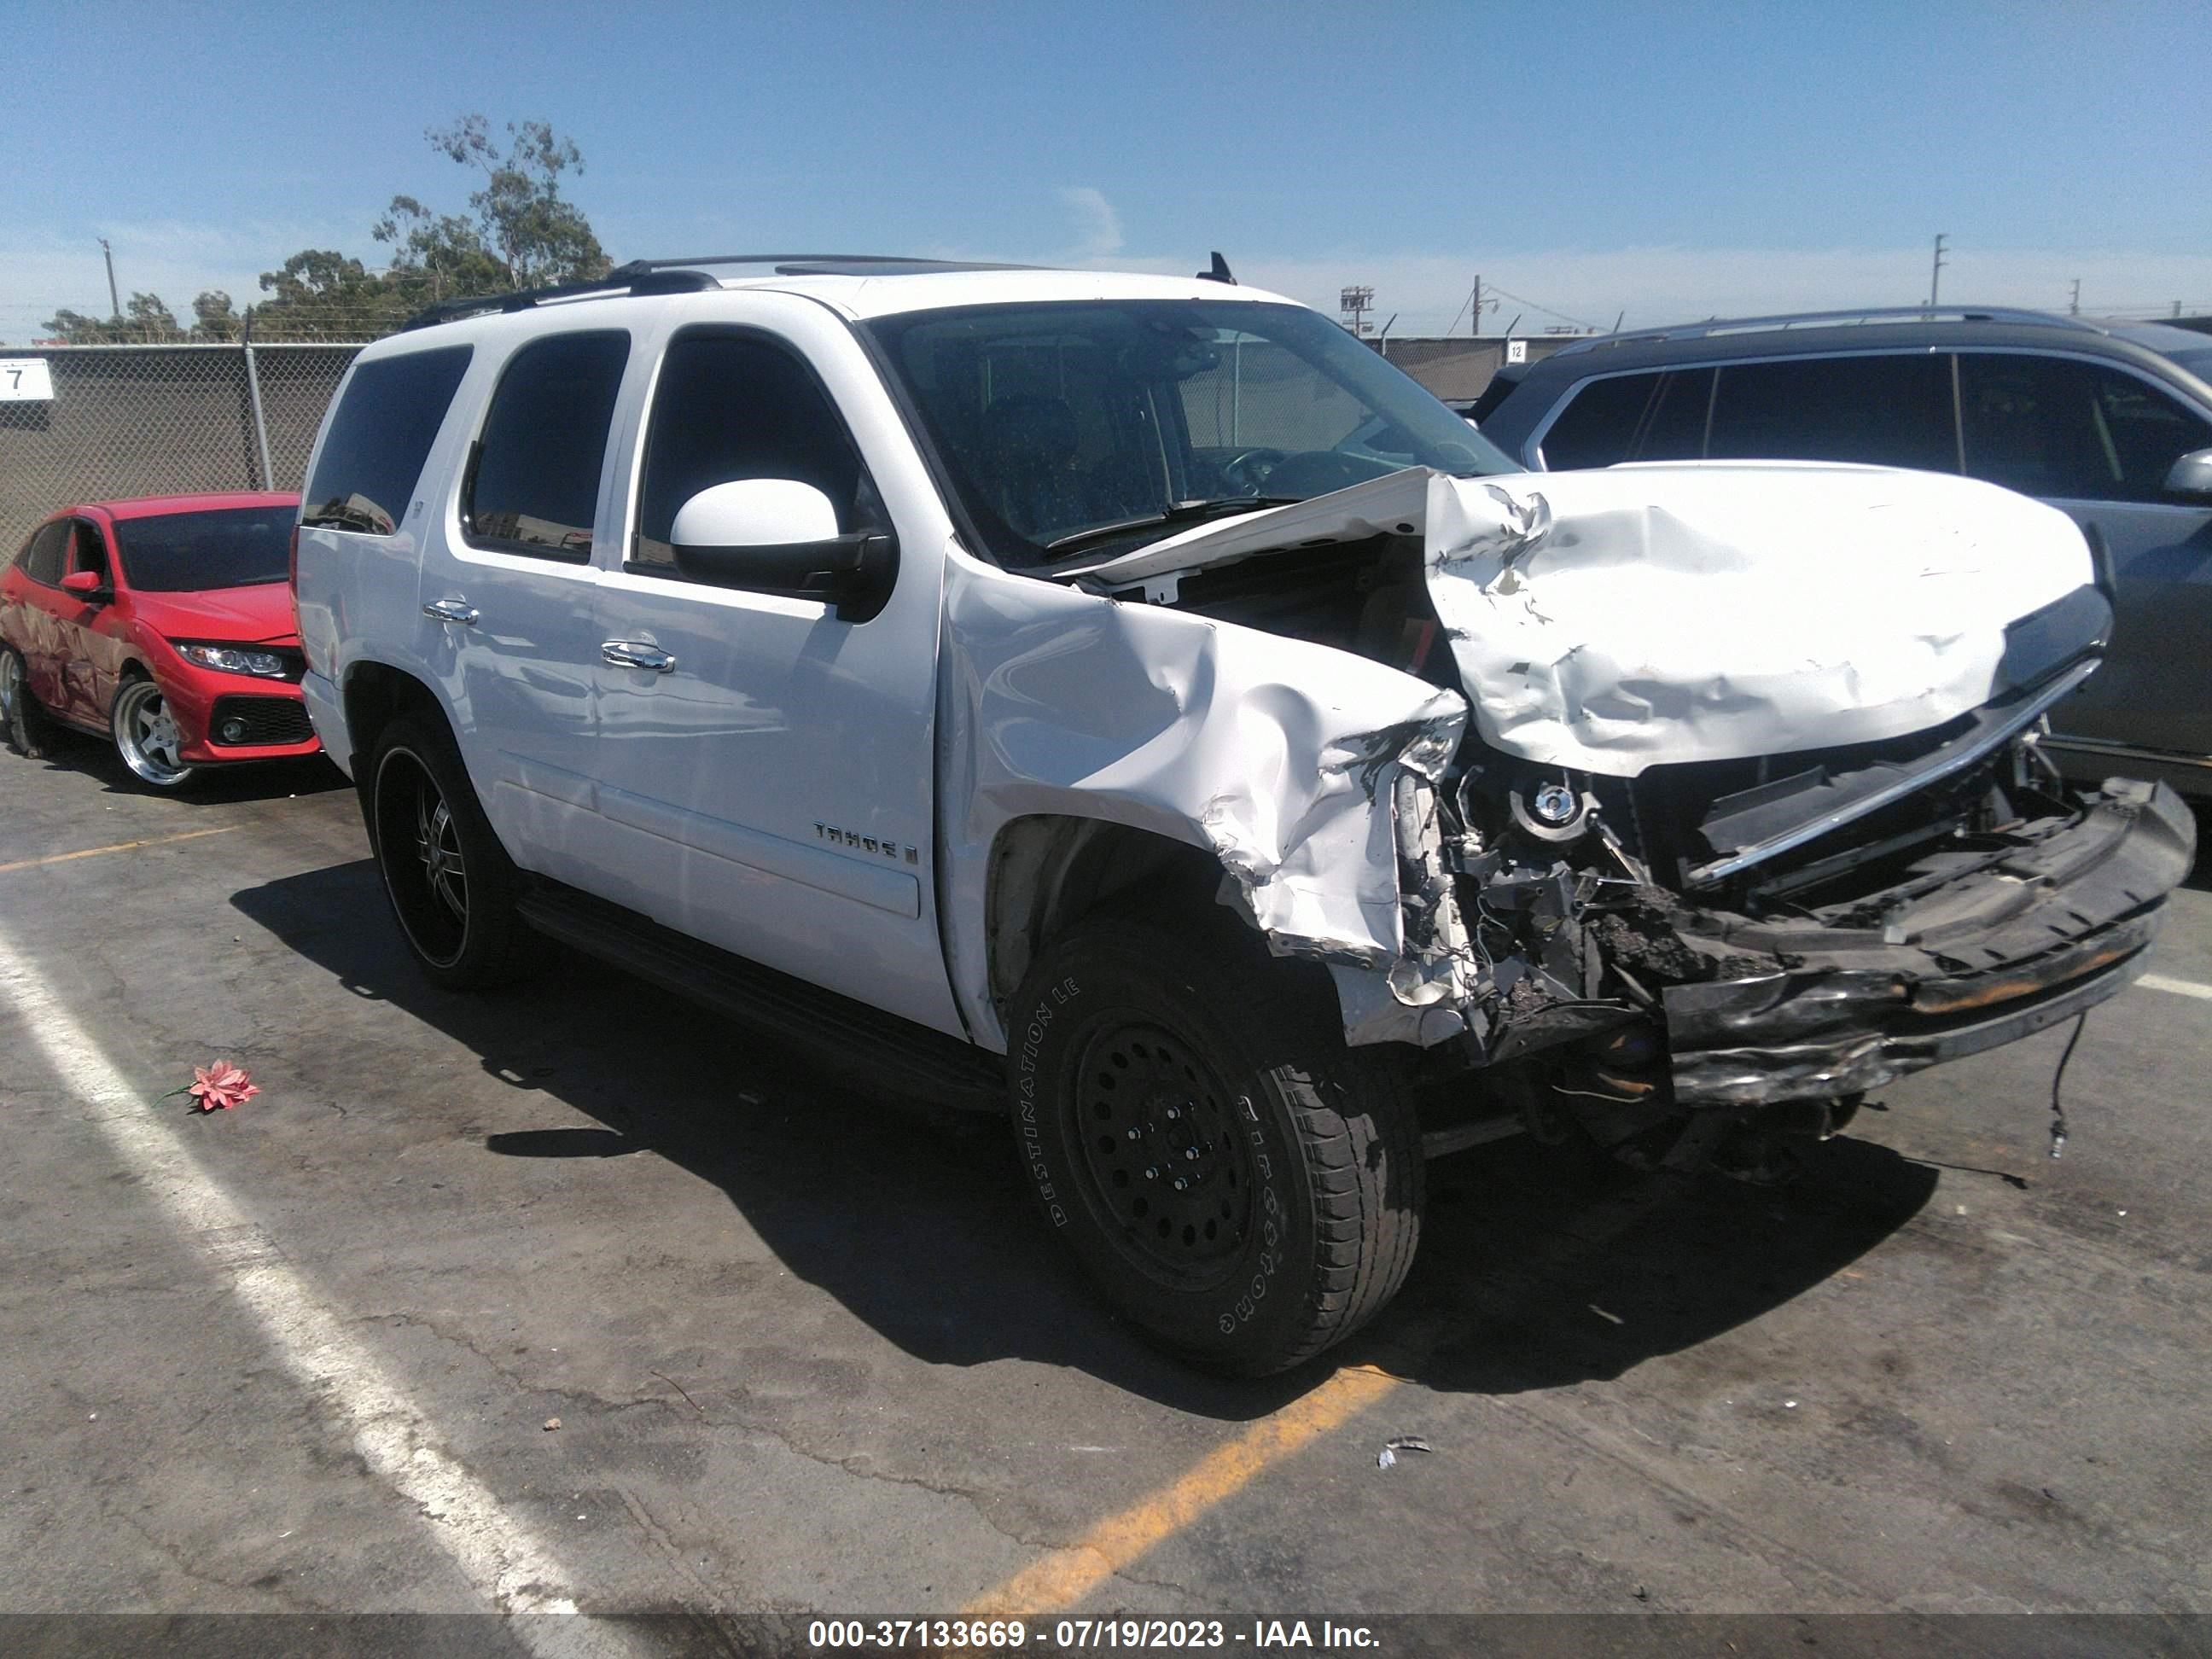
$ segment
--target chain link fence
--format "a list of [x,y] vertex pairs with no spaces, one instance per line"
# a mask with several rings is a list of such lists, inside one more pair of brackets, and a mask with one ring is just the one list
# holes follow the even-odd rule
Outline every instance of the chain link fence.
[[[0,349],[3,365],[45,364],[17,374],[16,395],[0,404],[0,560],[10,556],[36,522],[58,507],[84,501],[217,490],[299,489],[319,422],[346,368],[365,341],[301,343],[177,343]],[[42,387],[50,396],[22,397]]]

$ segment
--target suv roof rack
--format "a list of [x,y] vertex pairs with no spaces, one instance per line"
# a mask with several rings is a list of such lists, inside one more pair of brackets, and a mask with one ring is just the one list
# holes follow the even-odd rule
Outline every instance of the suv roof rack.
[[1711,319],[1705,322],[1624,332],[1564,346],[1553,356],[1567,356],[1632,344],[1810,327],[1864,325],[1944,322],[1978,322],[2027,324],[2106,334],[2109,330],[2087,319],[2019,307],[1942,305],[1861,308],[1790,313],[1735,319]]
[[1039,269],[1018,264],[933,259],[917,257],[867,254],[757,253],[678,258],[632,260],[612,269],[604,278],[495,295],[471,296],[432,304],[402,325],[405,331],[495,312],[510,313],[526,310],[544,302],[578,299],[702,291],[720,287],[719,280],[698,266],[764,264],[782,276],[856,276]]

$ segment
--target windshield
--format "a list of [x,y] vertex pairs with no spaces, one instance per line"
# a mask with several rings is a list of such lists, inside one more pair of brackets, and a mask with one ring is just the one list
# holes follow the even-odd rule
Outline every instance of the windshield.
[[989,551],[1012,567],[1047,563],[1118,540],[1141,542],[1212,510],[1310,498],[1417,465],[1464,477],[1519,469],[1429,393],[1328,319],[1300,307],[1231,301],[1095,301],[917,312],[872,324]]
[[132,588],[151,592],[190,592],[286,580],[290,538],[297,508],[281,506],[210,510],[118,520],[114,527],[126,580]]

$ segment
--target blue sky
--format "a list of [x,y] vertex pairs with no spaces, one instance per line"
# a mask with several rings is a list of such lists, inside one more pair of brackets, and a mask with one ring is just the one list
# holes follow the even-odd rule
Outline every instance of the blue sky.
[[908,252],[1191,271],[1220,246],[1241,275],[1332,309],[1340,284],[1366,282],[1400,334],[1442,331],[1479,274],[1510,297],[1486,325],[1628,321],[1923,298],[1933,234],[1950,235],[1946,298],[2061,307],[2078,276],[2085,309],[2212,304],[2212,196],[2200,177],[2212,97],[2201,4],[1265,4],[651,6],[370,5],[40,6],[0,0],[0,38],[17,91],[0,175],[0,339],[24,341],[55,307],[106,311],[98,237],[113,242],[121,288],[157,290],[180,313],[204,286],[252,299],[255,276],[303,246],[333,246],[377,263],[368,228],[395,191],[458,211],[471,182],[422,137],[462,112],[550,119],[588,158],[572,189],[615,257],[792,248]]

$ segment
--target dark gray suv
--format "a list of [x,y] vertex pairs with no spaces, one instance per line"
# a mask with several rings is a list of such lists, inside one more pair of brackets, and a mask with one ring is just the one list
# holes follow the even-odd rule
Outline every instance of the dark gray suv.
[[2053,713],[2050,749],[2077,776],[2120,770],[2163,780],[2199,799],[2212,798],[2212,337],[2157,324],[2106,323],[2021,310],[1945,307],[1718,321],[1580,342],[1495,382],[1475,412],[1483,434],[1533,470],[1561,471],[1644,461],[1748,458],[1828,460],[1967,474],[2044,500],[2069,514],[2108,550],[2118,617],[2112,654],[2083,690]]

